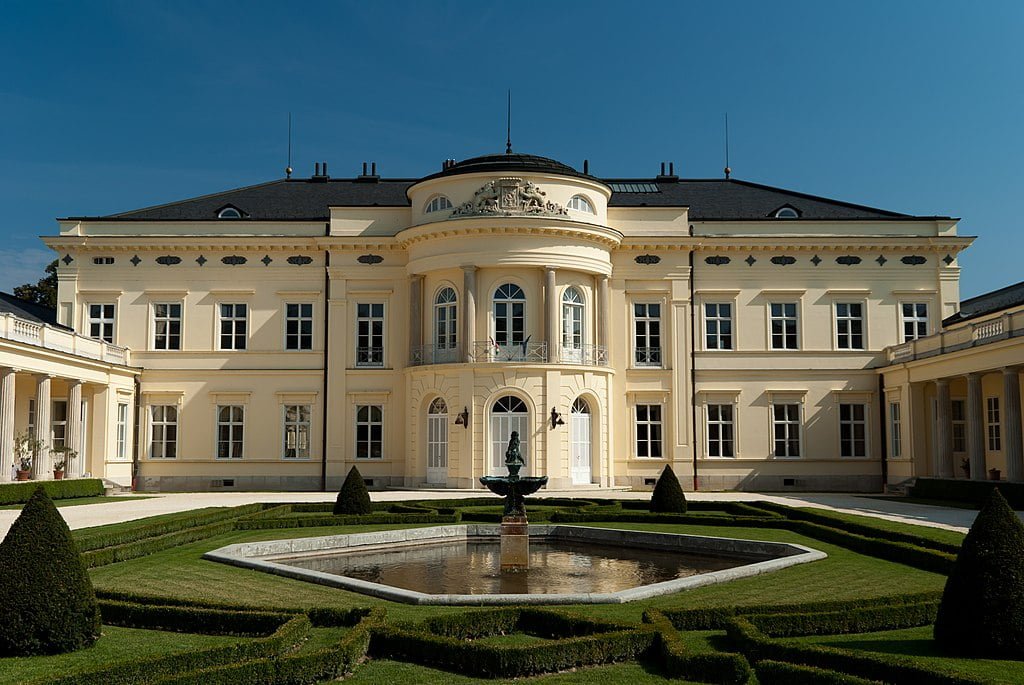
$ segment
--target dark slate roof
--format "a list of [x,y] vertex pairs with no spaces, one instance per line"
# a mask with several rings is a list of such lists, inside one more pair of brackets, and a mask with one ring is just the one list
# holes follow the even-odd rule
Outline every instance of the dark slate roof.
[[44,306],[31,303],[20,299],[11,294],[0,292],[0,313],[8,313],[33,322],[57,326],[56,310]]
[[960,311],[943,321],[944,326],[952,325],[998,312],[1007,309],[1024,305],[1024,281],[1000,289],[961,301]]
[[98,218],[118,220],[197,221],[216,220],[219,211],[229,205],[238,208],[245,220],[329,220],[329,207],[407,207],[409,203],[406,193],[411,186],[425,179],[480,172],[517,173],[549,173],[586,179],[607,184],[628,183],[643,184],[656,188],[657,192],[613,192],[609,204],[613,207],[689,207],[690,218],[697,221],[774,219],[774,212],[785,205],[796,209],[800,217],[789,221],[814,220],[894,220],[913,218],[925,219],[941,217],[918,217],[735,179],[678,179],[673,176],[662,176],[652,179],[599,179],[582,173],[556,160],[525,154],[496,154],[467,159],[422,179],[381,179],[375,176],[364,176],[353,179],[328,179],[324,177],[283,179],[157,206],[100,217],[70,217],[79,219]]

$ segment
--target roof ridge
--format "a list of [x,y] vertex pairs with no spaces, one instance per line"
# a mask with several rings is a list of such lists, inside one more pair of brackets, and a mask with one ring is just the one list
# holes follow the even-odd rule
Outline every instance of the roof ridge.
[[894,211],[863,204],[849,202],[823,196],[791,190],[790,189],[739,179],[721,179],[732,183],[789,194],[794,196],[812,200],[825,202],[850,208],[870,211],[897,217],[915,218],[914,215]]
[[987,298],[990,298],[998,294],[1017,288],[1024,286],[1024,281],[1020,281],[1020,282],[1012,284],[978,295],[960,301],[961,307],[962,308],[964,304]]
[[99,218],[120,218],[132,214],[159,209],[187,202],[191,202],[253,189],[268,186],[290,180],[281,178],[250,185],[217,192],[208,193],[203,195],[158,204],[112,214],[103,215]]

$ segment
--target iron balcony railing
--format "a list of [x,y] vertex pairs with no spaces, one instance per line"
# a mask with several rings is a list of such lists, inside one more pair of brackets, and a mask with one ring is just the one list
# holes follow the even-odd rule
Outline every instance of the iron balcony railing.
[[411,351],[409,365],[411,366],[453,363],[464,361],[460,347],[444,347],[432,344],[413,347]]
[[563,345],[559,350],[559,361],[564,364],[571,364],[601,366],[606,366],[608,362],[607,348],[605,346],[589,344],[585,344],[575,347]]
[[356,352],[356,367],[383,367],[384,361],[383,347],[357,347]]
[[662,347],[638,347],[634,349],[634,365],[639,366],[658,367],[662,366]]
[[546,363],[548,359],[548,347],[547,342],[532,342],[528,340],[520,343],[501,344],[491,340],[474,342],[472,360],[476,362],[497,362],[501,363],[512,362],[535,363]]

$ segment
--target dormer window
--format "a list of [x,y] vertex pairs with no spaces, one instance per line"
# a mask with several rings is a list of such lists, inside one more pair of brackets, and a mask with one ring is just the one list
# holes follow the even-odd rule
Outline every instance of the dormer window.
[[425,209],[425,213],[430,213],[452,209],[453,205],[447,197],[442,195],[439,195],[432,198],[427,204]]
[[219,211],[217,215],[218,219],[242,219],[242,214],[240,210],[232,206],[226,206]]
[[595,210],[591,202],[585,197],[581,195],[574,195],[569,201],[567,205],[569,209],[592,214],[596,214]]
[[796,208],[786,205],[777,209],[774,214],[774,218],[785,219],[792,219],[800,217],[800,213]]

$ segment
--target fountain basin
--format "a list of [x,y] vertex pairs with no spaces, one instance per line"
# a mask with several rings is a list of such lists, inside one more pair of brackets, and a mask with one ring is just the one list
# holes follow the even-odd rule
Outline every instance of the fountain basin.
[[[549,572],[544,563],[532,588],[528,576],[536,569],[513,576],[503,588],[498,570],[496,551],[488,552],[480,546],[497,541],[500,526],[491,524],[468,524],[234,544],[203,554],[206,559],[343,589],[403,603],[447,605],[624,603],[756,575],[827,557],[824,553],[802,545],[739,539],[561,525],[530,525],[529,530],[531,545],[539,556],[557,555]],[[626,579],[622,589],[609,589],[606,583],[578,583],[579,591],[536,591],[574,587],[564,576],[587,572],[599,580],[610,575]],[[430,563],[438,561],[435,552],[444,546],[448,561],[462,563],[459,573],[430,572]],[[363,578],[320,570],[338,560]],[[413,588],[365,579],[390,579]],[[375,564],[389,573],[366,572]],[[549,579],[559,579],[558,587],[550,588]],[[651,572],[656,561],[662,570]],[[478,590],[468,593],[464,590],[475,586]],[[404,582],[411,576],[419,582]],[[422,591],[436,586],[437,592]]]

